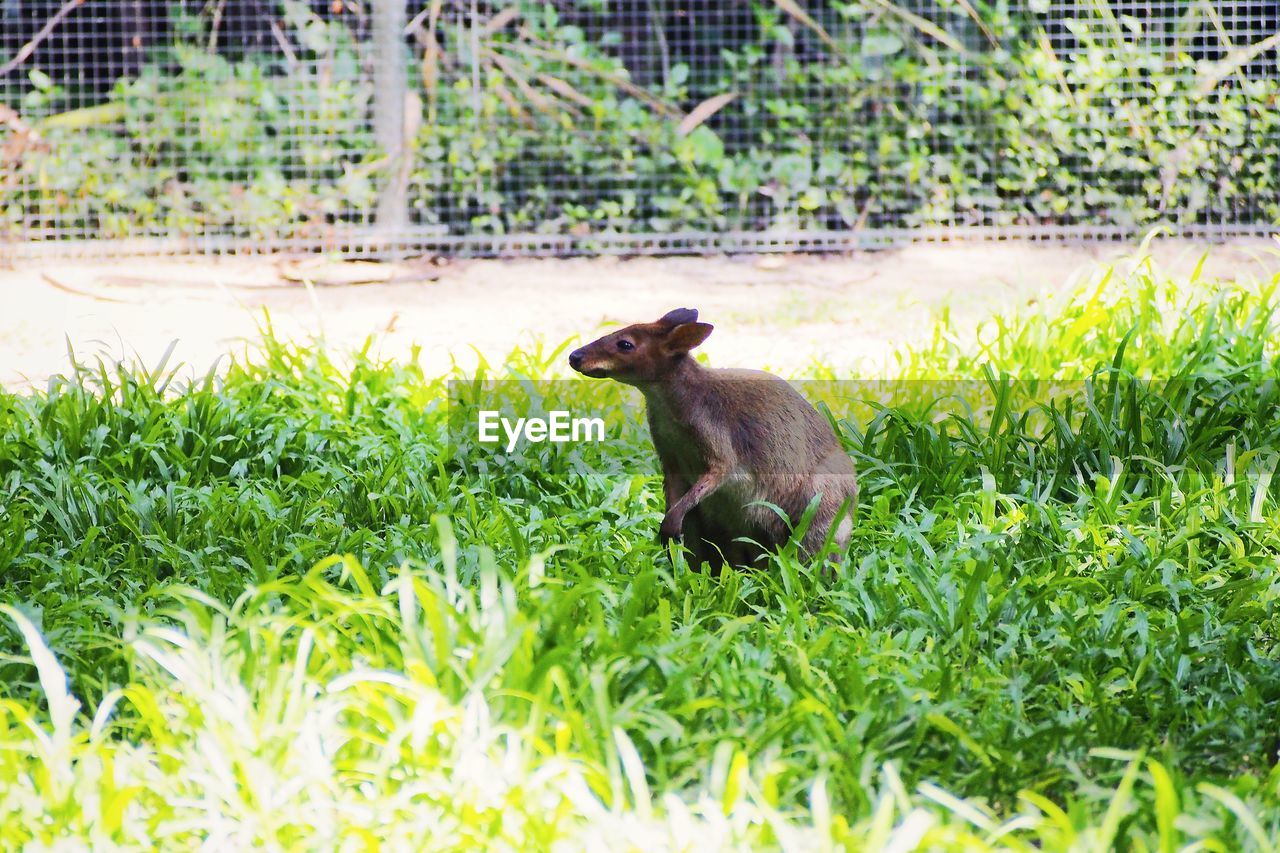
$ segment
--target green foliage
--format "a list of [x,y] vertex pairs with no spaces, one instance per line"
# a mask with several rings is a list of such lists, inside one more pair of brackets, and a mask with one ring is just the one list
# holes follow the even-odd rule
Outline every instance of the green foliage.
[[332,221],[366,219],[373,204],[376,177],[370,162],[375,155],[367,117],[372,91],[348,40],[289,68],[289,86],[261,63],[245,59],[234,61],[181,41],[136,78],[118,80],[106,105],[62,112],[74,93],[43,76],[23,101],[24,112],[38,121],[42,143],[22,160],[18,181],[0,201],[10,225],[97,237],[225,235],[248,238],[314,234]]
[[[826,401],[860,470],[864,493],[848,561],[834,579],[784,547],[765,571],[703,576],[667,559],[653,539],[662,495],[646,439],[618,428],[586,457],[542,445],[533,464],[483,467],[454,454],[445,381],[358,353],[349,368],[265,336],[260,354],[190,386],[166,373],[87,368],[35,395],[0,395],[0,595],[15,631],[0,631],[0,829],[7,847],[73,837],[89,845],[353,846],[373,837],[433,848],[599,846],[604,848],[1093,849],[1257,846],[1280,831],[1274,723],[1280,518],[1274,488],[1280,414],[1275,355],[1277,283],[1169,282],[1145,262],[1107,272],[1069,295],[991,320],[971,346],[943,322],[920,350],[902,353],[893,383],[860,386],[870,403]],[[517,354],[497,378],[546,376],[563,350]],[[578,382],[617,405],[630,393],[615,386]]]
[[[937,7],[930,18],[879,0],[832,3],[802,23],[796,3],[762,2],[723,12],[724,23],[660,38],[596,3],[569,10],[547,3],[481,4],[481,17],[501,23],[474,30],[463,7],[444,4],[418,33],[412,69],[421,112],[413,112],[409,193],[414,222],[456,234],[657,232],[965,225],[1112,225],[1137,231],[1152,223],[1264,223],[1280,219],[1280,81],[1272,73],[1218,73],[1204,55],[1231,47],[1214,17],[1192,2],[1176,21],[1148,22],[1116,14],[1108,2],[1082,3],[1053,42],[1040,12],[981,5],[971,17],[959,3]],[[297,60],[217,56],[202,45],[204,23],[197,21],[137,79],[119,81],[99,122],[67,123],[61,86],[36,70],[22,111],[47,133],[47,144],[25,152],[2,206],[11,228],[79,230],[94,235],[223,233],[247,237],[314,235],[332,222],[368,222],[387,167],[369,132],[369,47],[292,2],[286,20],[301,53]],[[679,119],[707,98],[737,95],[685,136],[678,131]]]
[[1166,218],[1195,223],[1214,210],[1247,215],[1257,209],[1267,221],[1280,216],[1280,203],[1275,164],[1280,151],[1280,116],[1272,105],[1278,95],[1275,82],[1241,79],[1206,94],[1196,91],[1201,68],[1184,52],[1161,53],[1079,22],[1071,29],[1082,46],[1071,63],[1064,62],[1042,46],[1031,46],[1017,60],[1025,72],[1006,89],[997,115],[1005,158],[995,169],[995,180],[1003,196],[1023,200],[1028,221],[1115,224],[1131,228]]

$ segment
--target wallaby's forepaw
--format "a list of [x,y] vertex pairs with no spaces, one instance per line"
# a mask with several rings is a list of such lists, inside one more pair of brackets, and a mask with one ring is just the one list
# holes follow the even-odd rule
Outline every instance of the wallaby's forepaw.
[[674,519],[669,516],[663,519],[659,529],[659,542],[665,545],[667,542],[680,539],[682,535],[682,525],[681,520]]

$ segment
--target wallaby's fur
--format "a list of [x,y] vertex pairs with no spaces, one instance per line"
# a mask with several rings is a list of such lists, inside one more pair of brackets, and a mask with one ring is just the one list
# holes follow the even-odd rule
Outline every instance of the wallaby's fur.
[[[646,399],[650,432],[662,466],[666,511],[659,534],[662,541],[682,537],[696,564],[748,566],[785,541],[816,495],[822,494],[817,511],[800,544],[806,555],[820,552],[838,516],[840,521],[830,539],[839,553],[845,551],[851,532],[851,517],[857,494],[855,468],[827,421],[788,382],[762,371],[705,368],[689,354],[710,335],[713,326],[698,321],[695,309],[674,309],[656,322],[625,327],[571,353],[570,367],[589,377],[614,379],[638,388]],[[757,502],[771,503],[786,513],[786,521],[772,509]]]

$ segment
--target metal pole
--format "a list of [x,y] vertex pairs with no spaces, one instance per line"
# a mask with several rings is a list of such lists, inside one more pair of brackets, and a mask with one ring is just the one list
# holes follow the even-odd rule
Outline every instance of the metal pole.
[[380,232],[404,231],[408,224],[407,189],[409,170],[406,163],[407,149],[405,136],[407,83],[407,56],[404,40],[404,30],[406,26],[406,0],[373,0],[372,37],[374,53],[374,104],[373,117],[375,140],[386,159],[387,164],[377,204],[375,222]]

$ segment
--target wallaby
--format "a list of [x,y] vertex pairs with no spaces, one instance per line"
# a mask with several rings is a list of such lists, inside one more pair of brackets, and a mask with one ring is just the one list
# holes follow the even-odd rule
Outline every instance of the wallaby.
[[[588,377],[613,379],[638,388],[646,399],[649,427],[662,468],[666,509],[659,533],[661,542],[682,538],[695,566],[749,566],[763,557],[763,550],[783,545],[815,497],[821,495],[816,512],[800,542],[805,555],[817,554],[826,543],[833,524],[840,518],[830,541],[843,553],[849,540],[857,491],[855,468],[827,420],[787,382],[764,371],[705,368],[689,353],[709,337],[714,327],[698,321],[698,311],[684,308],[671,311],[655,322],[632,325],[605,336],[569,354],[569,366]],[[763,501],[782,510],[785,519]]]

